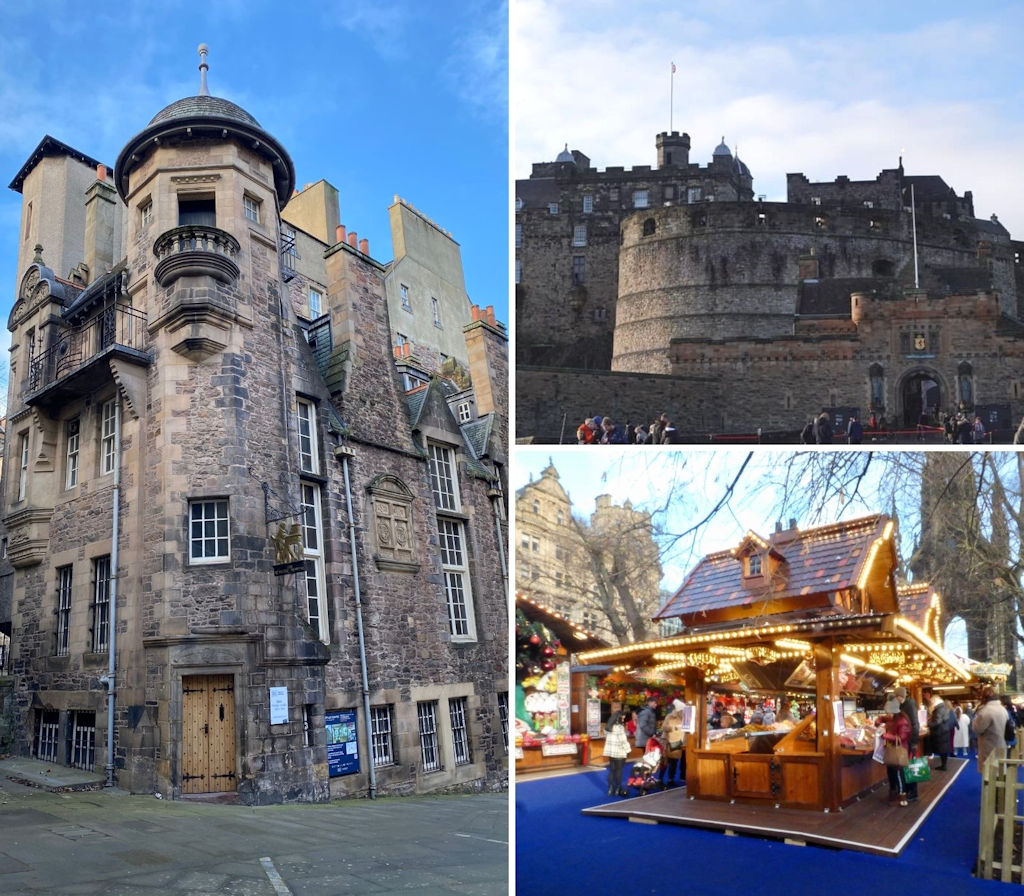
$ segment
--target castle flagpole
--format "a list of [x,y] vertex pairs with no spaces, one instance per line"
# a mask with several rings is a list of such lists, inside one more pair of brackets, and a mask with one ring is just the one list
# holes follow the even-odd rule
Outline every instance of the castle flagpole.
[[670,123],[669,132],[671,133],[673,129],[674,95],[674,75],[676,71],[676,66],[674,62],[671,63],[670,80]]

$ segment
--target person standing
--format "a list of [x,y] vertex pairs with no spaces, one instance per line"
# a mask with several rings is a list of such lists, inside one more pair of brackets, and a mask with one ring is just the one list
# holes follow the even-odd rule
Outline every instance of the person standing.
[[978,739],[978,767],[980,771],[989,755],[995,753],[999,759],[1006,756],[1006,743],[1004,736],[1007,719],[1007,715],[992,685],[986,685],[982,692],[982,702],[976,711],[971,726]]
[[[900,702],[900,711],[907,717],[911,730],[906,744],[909,758],[917,757],[920,730],[917,703],[910,695],[906,687],[900,686],[894,690],[894,695]],[[918,783],[914,782],[906,782],[906,799],[910,802],[916,802],[918,798]]]
[[955,756],[965,758],[969,755],[970,741],[970,718],[958,702],[954,702],[954,707],[952,717],[956,726],[953,732],[953,750]]
[[941,762],[936,770],[947,770],[947,765],[949,750],[949,740],[950,720],[949,709],[942,697],[934,692],[931,687],[922,689],[922,698],[928,710],[928,752],[938,756]]
[[[910,721],[903,711],[898,711],[884,718],[884,731],[882,735],[887,744],[902,746],[909,758],[908,744],[911,733],[911,726]],[[887,762],[886,766],[889,788],[889,802],[897,802],[904,807],[908,805],[908,787],[913,786],[915,789],[914,796],[916,800],[916,782],[911,786],[905,781],[904,767],[900,764]]]
[[656,735],[658,726],[657,713],[658,702],[657,697],[653,695],[647,698],[646,705],[640,711],[637,717],[637,727],[635,737],[635,744],[642,749],[646,749],[647,742]]
[[678,700],[674,700],[671,711],[667,714],[662,724],[660,736],[665,743],[665,756],[666,760],[659,775],[659,779],[663,786],[672,786],[677,783],[677,774],[682,763],[682,772],[678,776],[678,783],[682,783],[685,779],[685,757],[684,753],[685,735],[683,724],[682,711],[684,704]]
[[615,710],[611,715],[606,723],[605,730],[604,755],[609,759],[608,770],[608,796],[625,796],[629,792],[622,786],[622,775],[625,761],[630,751],[630,746],[624,724],[624,712]]
[[833,440],[833,431],[828,413],[823,411],[818,417],[815,423],[814,428],[815,443],[820,444],[832,444]]
[[855,414],[850,417],[848,422],[847,429],[848,444],[861,444],[863,436],[863,427]]

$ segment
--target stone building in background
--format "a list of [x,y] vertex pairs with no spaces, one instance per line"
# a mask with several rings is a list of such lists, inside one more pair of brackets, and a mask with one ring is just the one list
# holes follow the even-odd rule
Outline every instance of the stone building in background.
[[661,564],[649,513],[634,509],[629,501],[617,506],[608,495],[598,496],[589,521],[573,518],[570,499],[552,462],[539,477],[516,491],[516,530],[515,577],[516,593],[553,609],[580,628],[609,643],[631,643],[653,636],[658,628],[652,620],[660,605]]
[[690,136],[673,132],[656,137],[657,167],[594,169],[583,153],[563,151],[553,163],[535,163],[530,177],[516,182],[517,437],[551,441],[597,413],[617,421],[650,422],[666,410],[684,436],[765,431],[792,441],[809,416],[827,409],[842,429],[851,414],[884,420],[889,429],[914,428],[924,418],[933,425],[944,411],[978,415],[1006,442],[1024,412],[1024,285],[1020,243],[995,218],[976,219],[970,191],[960,196],[938,176],[909,176],[901,163],[870,180],[812,183],[802,174],[787,175],[787,202],[766,202],[755,196],[751,172],[722,141],[706,166],[689,162]]
[[[228,792],[250,804],[361,795],[500,788],[507,785],[508,617],[506,554],[507,339],[504,326],[454,289],[444,334],[421,355],[459,354],[468,374],[457,384],[440,375],[440,364],[420,363],[412,379],[398,365],[387,280],[407,251],[388,264],[374,260],[365,241],[340,229],[337,192],[322,180],[297,193],[290,155],[246,110],[208,93],[204,55],[200,93],[170,104],[127,142],[112,170],[47,136],[10,185],[23,195],[19,280],[9,326],[12,336],[3,514],[13,570],[12,651],[17,753],[64,765],[100,769],[125,790],[173,794]],[[461,262],[444,237],[436,281],[461,283]],[[432,260],[429,245],[417,255],[419,284],[426,283]]]

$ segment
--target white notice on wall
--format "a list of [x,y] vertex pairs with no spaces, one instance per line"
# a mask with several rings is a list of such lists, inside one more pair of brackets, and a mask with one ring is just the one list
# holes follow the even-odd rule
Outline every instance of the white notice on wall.
[[287,687],[272,687],[269,689],[270,697],[270,724],[286,724],[288,721],[288,692]]

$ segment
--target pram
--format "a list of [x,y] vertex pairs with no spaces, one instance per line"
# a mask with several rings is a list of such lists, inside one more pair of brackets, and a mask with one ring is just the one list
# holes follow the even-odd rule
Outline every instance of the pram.
[[645,794],[656,788],[664,789],[657,775],[665,768],[664,747],[660,740],[656,737],[651,737],[645,747],[645,753],[633,766],[627,784],[638,792],[638,796]]

